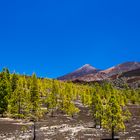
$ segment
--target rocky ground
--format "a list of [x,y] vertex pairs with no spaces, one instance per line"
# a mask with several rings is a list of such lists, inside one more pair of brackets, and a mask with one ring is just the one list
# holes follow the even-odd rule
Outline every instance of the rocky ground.
[[[58,112],[59,113],[56,113],[54,117],[50,117],[49,115],[46,115],[44,119],[39,122],[36,123],[36,140],[99,140],[103,138],[109,138],[111,134],[102,129],[96,129],[93,127],[94,125],[93,119],[91,117],[88,111],[88,109],[79,104],[81,111],[78,116],[76,116],[73,118],[71,118]],[[24,122],[20,120],[16,120],[4,118],[0,118],[0,140],[32,140],[33,136],[33,123],[29,122]],[[124,132],[119,132],[120,140],[140,140],[140,106],[132,105],[134,106],[129,106],[130,110],[132,113],[132,119],[128,122],[126,124],[126,131]]]

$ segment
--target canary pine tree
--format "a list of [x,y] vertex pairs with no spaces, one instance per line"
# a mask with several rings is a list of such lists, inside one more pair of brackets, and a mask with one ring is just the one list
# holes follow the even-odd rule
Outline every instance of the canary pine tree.
[[24,77],[20,76],[18,76],[18,79],[15,87],[16,87],[13,91],[9,100],[8,108],[8,112],[9,116],[11,116],[17,118],[25,118],[29,117],[29,115],[30,109],[29,109],[31,106],[30,99],[30,95],[29,90],[27,86],[27,82],[25,76]]
[[130,114],[128,110],[124,110],[123,107],[125,106],[124,103],[123,99],[119,100],[121,99],[118,97],[122,95],[115,89],[112,89],[111,87],[111,92],[112,92],[111,96],[110,96],[108,101],[106,105],[103,117],[103,126],[109,130],[110,132],[111,130],[112,138],[113,139],[114,139],[115,133],[116,133],[121,130],[124,131],[125,129],[125,123],[124,125],[125,120],[127,120]]
[[32,119],[34,123],[33,128],[34,128],[33,135],[33,140],[37,139],[36,138],[36,122],[42,117],[43,113],[41,109],[40,93],[39,92],[38,85],[38,81],[35,73],[33,73],[31,78],[30,81],[31,79],[30,84],[30,94],[31,110],[31,119]]
[[50,111],[51,113],[52,118],[54,116],[54,112],[55,112],[58,106],[58,88],[57,81],[53,80],[52,82],[52,86],[50,91],[46,99],[46,102],[49,113]]
[[4,113],[6,113],[8,109],[8,102],[11,95],[11,88],[10,77],[10,73],[8,69],[6,68],[4,68],[0,74],[0,115],[1,113],[3,117]]
[[31,106],[31,111],[33,116],[37,118],[35,119],[39,119],[42,115],[41,107],[40,96],[38,86],[38,81],[35,73],[33,73],[31,78],[30,85],[30,94],[31,98],[30,96]]
[[19,77],[16,73],[12,73],[14,74],[11,74],[11,84],[12,92],[14,92],[17,87],[17,82]]
[[66,83],[65,88],[63,92],[64,92],[63,95],[63,106],[62,110],[68,115],[72,117],[74,117],[74,114],[77,114],[80,110],[75,106],[74,101],[76,97],[77,96],[73,96],[73,92],[74,94],[73,89],[73,88],[71,83]]

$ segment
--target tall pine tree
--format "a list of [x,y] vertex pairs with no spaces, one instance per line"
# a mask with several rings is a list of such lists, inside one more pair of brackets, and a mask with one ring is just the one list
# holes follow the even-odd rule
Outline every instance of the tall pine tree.
[[41,118],[42,112],[41,111],[40,96],[38,87],[38,83],[37,78],[35,73],[34,72],[31,78],[30,90],[31,98],[30,97],[31,103],[31,109],[32,107],[31,111],[33,116],[36,117],[37,120],[40,116]]
[[4,68],[2,72],[0,74],[0,115],[1,113],[3,117],[4,113],[6,113],[8,108],[8,104],[9,98],[11,95],[11,88],[10,77],[10,73],[8,69],[6,68]]

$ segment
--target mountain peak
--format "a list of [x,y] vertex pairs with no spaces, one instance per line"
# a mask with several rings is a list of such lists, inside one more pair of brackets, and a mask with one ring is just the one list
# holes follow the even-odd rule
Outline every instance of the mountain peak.
[[84,65],[78,69],[77,70],[85,69],[90,70],[95,70],[97,69],[89,64],[86,64]]
[[107,78],[114,76],[112,75],[116,75],[126,72],[138,69],[140,69],[140,62],[127,62],[120,64],[105,70],[99,71],[101,70],[97,69],[89,64],[86,64],[72,72],[63,76],[56,78],[59,80],[69,80],[73,81],[79,79],[77,80],[88,81],[97,81],[105,79],[109,79]]
[[84,65],[73,72],[58,78],[56,79],[63,80],[72,80],[85,75],[90,74],[97,73],[99,70],[95,68],[89,64],[86,64]]
[[89,64],[85,64],[81,67],[88,67],[92,65]]

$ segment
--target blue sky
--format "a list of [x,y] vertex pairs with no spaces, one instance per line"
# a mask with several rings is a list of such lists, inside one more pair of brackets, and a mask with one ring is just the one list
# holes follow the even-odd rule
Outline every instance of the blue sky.
[[111,66],[127,61],[140,61],[140,1],[138,0],[133,1],[129,0],[53,0],[11,0],[4,0],[0,2],[0,68],[6,66],[12,71],[29,74],[36,72],[38,76],[53,78],[72,71],[77,68],[87,63],[101,69],[105,69]]

